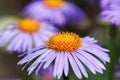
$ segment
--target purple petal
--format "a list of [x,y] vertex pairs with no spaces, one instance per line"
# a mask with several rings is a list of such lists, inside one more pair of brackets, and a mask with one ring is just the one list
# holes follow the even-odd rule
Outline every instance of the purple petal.
[[110,62],[110,59],[108,55],[102,51],[98,50],[98,49],[87,46],[83,45],[80,49],[90,53],[96,56],[104,62]]
[[64,57],[65,55],[64,60],[64,72],[65,76],[68,76],[69,68],[68,60],[67,55],[67,53],[63,53],[65,54]]
[[9,52],[18,51],[18,48],[21,48],[20,45],[22,43],[23,39],[24,39],[22,34],[18,34],[10,44],[7,49]]
[[100,68],[105,69],[105,66],[99,61],[94,57],[88,53],[81,50],[79,50],[79,53],[85,57],[89,60],[94,64],[97,65],[96,68],[99,64]]
[[47,55],[51,52],[53,51],[51,50],[47,50],[46,52],[40,55],[37,61],[40,62],[42,62],[46,56]]
[[56,57],[58,55],[54,53],[54,55],[53,55],[46,61],[44,65],[44,69],[46,69],[52,62]]
[[37,47],[30,50],[25,53],[25,54],[29,54],[40,50],[43,49],[47,48],[44,46],[46,45],[42,45],[42,46]]
[[90,69],[92,73],[96,74],[96,72],[94,66],[87,60],[85,59],[87,58],[85,58],[78,53],[74,53],[77,58],[83,63]]
[[10,38],[11,40],[13,36],[14,37],[17,33],[19,33],[17,30],[10,33],[10,35],[8,34],[3,35],[1,38],[0,43],[0,47],[1,47],[7,43],[9,40],[10,42]]
[[48,54],[50,54],[48,53],[52,50],[49,50],[47,51],[42,55],[36,59],[34,63],[29,67],[27,71],[29,71],[29,73],[30,75],[32,71],[33,73],[33,71],[40,63],[44,57]]
[[36,70],[36,74],[38,75],[41,68],[43,64],[44,63],[40,63],[37,69]]
[[82,77],[82,76],[78,67],[78,66],[75,61],[71,55],[71,53],[68,53],[67,56],[69,60],[74,73],[75,73],[75,74],[80,80]]
[[56,77],[57,75],[58,66],[59,62],[58,64],[59,61],[60,53],[56,53],[57,55],[54,65],[53,76]]
[[29,33],[28,35],[27,33],[26,39],[27,37],[27,50],[30,50],[32,47],[32,38]]
[[80,70],[85,77],[88,78],[88,75],[83,65],[82,64],[74,54],[73,52],[72,54]]
[[48,51],[46,50],[48,49],[43,49],[34,53],[29,54],[23,58],[23,59],[18,62],[18,65],[23,64],[27,62],[29,62],[38,56]]
[[60,79],[62,75],[64,67],[64,62],[63,64],[64,60],[64,53],[62,52],[61,51],[60,55],[58,63],[60,63],[58,65],[57,76],[58,74],[58,79]]
[[52,55],[55,55],[55,51],[52,50],[47,56],[46,54],[46,56],[43,61],[43,62],[48,61],[50,61],[47,59],[49,59],[54,56]]
[[33,37],[33,39],[36,47],[40,47],[38,46],[43,45],[43,43],[38,35],[34,34],[32,35]]
[[38,67],[37,66],[41,63],[36,60],[33,64],[32,62],[32,64],[27,70],[29,75],[34,71],[32,70],[36,70],[34,69]]
[[[105,69],[104,65],[101,63],[95,58],[91,55],[83,51],[81,51],[79,50],[80,55],[81,55],[87,59],[95,68],[95,70],[101,73],[103,73],[103,72],[101,68]],[[98,65],[99,65],[99,66],[98,67]]]

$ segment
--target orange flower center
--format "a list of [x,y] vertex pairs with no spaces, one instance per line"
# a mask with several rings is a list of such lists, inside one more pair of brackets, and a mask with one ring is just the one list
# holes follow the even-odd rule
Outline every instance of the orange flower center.
[[61,7],[64,2],[64,0],[45,0],[43,1],[46,6],[52,8],[57,8]]
[[38,31],[40,27],[38,22],[34,20],[30,19],[24,19],[18,22],[18,29],[24,32],[31,32],[29,33],[37,32]]
[[58,33],[50,37],[46,43],[48,48],[53,49],[57,51],[66,51],[71,52],[77,49],[82,45],[82,41],[79,37],[79,36],[74,33],[65,32],[62,32]]

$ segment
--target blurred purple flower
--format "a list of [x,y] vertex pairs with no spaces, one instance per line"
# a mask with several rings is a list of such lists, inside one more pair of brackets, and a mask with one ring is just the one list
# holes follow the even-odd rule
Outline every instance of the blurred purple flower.
[[106,9],[110,7],[115,4],[119,4],[120,2],[120,0],[100,0],[100,5],[102,9]]
[[53,70],[53,66],[52,65],[50,66],[46,69],[45,69],[42,67],[39,72],[41,77],[44,77],[51,78],[52,80],[53,76],[52,74]]
[[[100,0],[100,6],[101,8],[104,9],[108,7],[111,1],[111,0]],[[113,0],[112,0],[113,1]]]
[[0,38],[0,47],[1,47],[8,43],[9,41],[10,43],[7,48],[7,50],[11,53],[16,51],[20,53],[24,52],[31,49],[33,46],[33,41],[34,43],[34,47],[36,47],[44,43],[44,42],[47,38],[49,36],[55,33],[56,31],[57,33],[57,29],[53,27],[55,26],[52,25],[44,22],[40,22],[38,23],[37,21],[30,19],[22,19],[24,20],[20,20],[17,25],[15,22],[14,24],[10,24],[4,28],[2,29],[1,30],[1,34],[2,34]]
[[112,24],[116,24],[114,25],[118,26],[118,27],[120,31],[120,3],[119,5],[117,4],[113,4],[108,8],[106,9],[101,12],[101,18],[106,21]]
[[[97,74],[95,73],[98,72],[102,74],[105,69],[105,67],[101,62],[102,60],[102,62],[106,64],[106,62],[110,62],[110,58],[109,58],[108,54],[105,53],[110,51],[109,50],[101,47],[95,43],[98,41],[94,39],[89,37],[79,38],[79,36],[74,33],[64,32],[60,32],[50,37],[44,45],[40,47],[32,49],[32,50],[27,52],[25,57],[21,60],[18,63],[18,65],[24,64],[26,63],[25,67],[28,63],[30,63],[33,59],[35,60],[30,66],[27,70],[29,75],[30,74],[35,70],[37,75],[42,65],[44,69],[45,69],[51,65],[53,61],[54,65],[53,74],[53,76],[58,78],[59,79],[60,79],[64,71],[65,76],[68,76],[69,72],[69,62],[77,78],[82,79],[82,73],[87,79],[88,75],[88,74],[85,69],[84,65],[90,69],[90,70],[93,74]],[[99,59],[99,60],[97,59],[98,57]],[[97,58],[94,57],[96,56]],[[35,59],[36,57],[36,61]],[[99,61],[100,59],[101,61]]]
[[23,11],[24,16],[27,17],[35,19],[39,21],[48,21],[53,24],[61,26],[65,26],[63,25],[67,24],[67,22],[71,21],[75,23],[84,23],[82,22],[86,21],[87,17],[86,19],[86,14],[80,9],[75,5],[72,3],[62,0],[43,0],[39,1],[41,0],[37,0],[33,2],[26,7],[25,8]]
[[115,67],[116,69],[115,76],[116,78],[120,78],[120,59],[119,57],[118,62]]

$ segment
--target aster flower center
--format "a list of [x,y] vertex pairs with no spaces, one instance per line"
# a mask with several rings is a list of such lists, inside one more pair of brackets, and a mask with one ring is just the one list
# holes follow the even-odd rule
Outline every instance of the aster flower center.
[[53,49],[57,51],[66,51],[71,52],[75,50],[81,46],[82,45],[82,41],[79,37],[79,36],[74,33],[65,32],[62,32],[58,33],[50,37],[47,42],[47,47],[51,49]]
[[18,22],[18,29],[24,32],[28,32],[32,33],[38,31],[40,26],[39,27],[39,23],[38,22],[31,19],[24,19]]
[[43,1],[46,6],[52,8],[57,8],[61,6],[64,2],[64,0],[45,0]]

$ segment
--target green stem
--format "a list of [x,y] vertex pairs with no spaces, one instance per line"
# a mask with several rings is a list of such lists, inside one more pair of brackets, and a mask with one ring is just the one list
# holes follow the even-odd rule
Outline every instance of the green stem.
[[69,76],[66,77],[63,73],[63,80],[69,80]]
[[40,76],[36,75],[37,74],[33,74],[31,75],[27,75],[25,79],[26,80],[40,80]]
[[31,76],[29,75],[27,75],[25,79],[26,80],[33,80]]
[[117,53],[116,50],[116,35],[117,31],[116,26],[112,25],[111,27],[110,25],[110,29],[109,36],[110,34],[109,39],[108,46],[110,51],[109,55],[111,59],[110,64],[109,63],[107,70],[108,68],[108,80],[114,80],[114,76],[115,70],[114,65],[116,62]]

